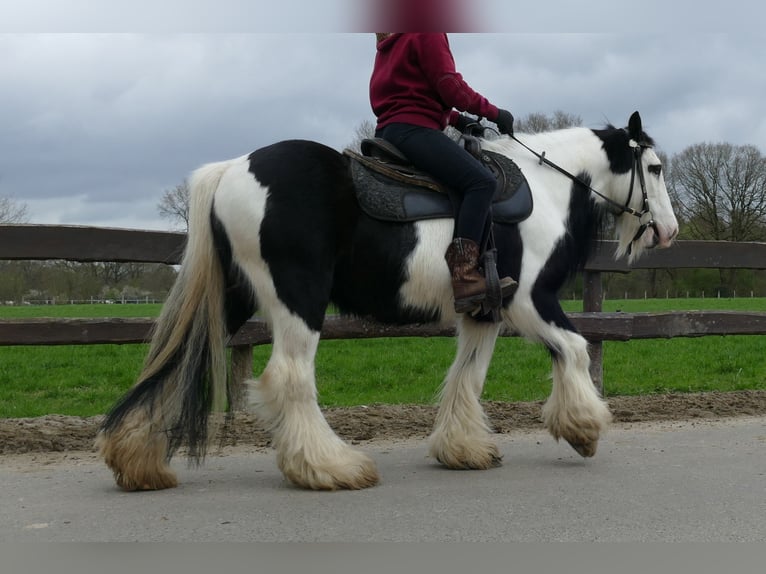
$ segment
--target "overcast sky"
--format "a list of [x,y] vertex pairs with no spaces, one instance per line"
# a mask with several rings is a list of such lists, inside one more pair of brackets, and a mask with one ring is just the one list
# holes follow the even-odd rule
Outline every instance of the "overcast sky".
[[[311,138],[339,149],[350,143],[360,122],[372,119],[367,90],[374,53],[374,38],[370,33],[306,32],[332,29],[327,20],[339,21],[343,0],[322,3],[324,10],[304,10],[291,23],[292,34],[278,29],[285,19],[248,20],[229,10],[226,19],[193,20],[188,11],[181,24],[165,16],[120,21],[108,10],[90,20],[72,19],[77,10],[39,12],[45,0],[28,0],[0,16],[0,194],[28,204],[31,222],[165,229],[170,224],[158,217],[156,206],[164,190],[174,187],[202,163],[234,157],[285,138]],[[538,13],[529,13],[527,33],[449,34],[457,67],[472,87],[519,117],[535,112],[563,111],[581,116],[585,126],[624,125],[632,111],[640,110],[647,130],[670,156],[700,141],[755,145],[766,154],[766,35],[747,26],[737,33],[717,28],[709,16],[696,16],[695,26],[671,27],[667,18],[644,33],[641,25],[613,26],[615,15],[592,26],[581,18],[567,27],[565,11],[543,23]],[[492,24],[505,15],[517,22],[525,10],[506,2],[482,0],[481,29],[494,29]],[[643,22],[660,15],[643,9],[627,22]],[[71,6],[86,0],[50,3],[49,7]],[[751,17],[762,23],[762,7]],[[280,14],[297,3],[287,0]],[[346,22],[335,30],[355,28]],[[123,33],[136,28],[144,33]]]

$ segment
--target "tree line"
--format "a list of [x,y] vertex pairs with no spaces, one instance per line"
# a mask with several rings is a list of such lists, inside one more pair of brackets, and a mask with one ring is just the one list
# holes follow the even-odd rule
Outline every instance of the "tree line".
[[[669,157],[660,150],[667,186],[680,226],[679,239],[766,242],[766,158],[756,146],[706,142],[694,144]],[[175,273],[171,266],[117,263],[111,264],[78,264],[66,262],[0,262],[0,302],[28,298],[35,293],[60,300],[119,297],[127,294],[163,298],[172,283]],[[709,269],[687,270],[639,270],[626,274],[605,274],[604,284],[608,298],[731,296],[766,296],[766,272],[749,270]],[[158,212],[173,229],[186,231],[188,224],[189,196],[188,182],[183,182],[163,192],[157,206]],[[533,133],[582,125],[581,117],[556,110],[553,114],[533,113],[516,120],[516,132]],[[29,220],[27,206],[10,198],[0,198],[0,223],[23,223]],[[374,124],[366,119],[356,128],[354,139],[347,147],[358,149],[361,139],[374,136]],[[574,279],[562,295],[580,297],[582,288],[581,279]],[[449,127],[447,132],[456,140],[460,135]]]
[[[55,261],[0,261],[0,304],[89,302],[94,300],[116,302],[142,300],[164,300],[177,275],[173,267],[160,264],[124,263],[117,262],[87,263]],[[20,224],[29,222],[28,208],[24,203],[12,198],[0,198],[0,224]]]
[[48,304],[101,301],[111,302],[136,301],[163,301],[175,279],[177,272],[170,266],[158,264],[122,263],[83,263],[63,261],[0,261],[0,304]]

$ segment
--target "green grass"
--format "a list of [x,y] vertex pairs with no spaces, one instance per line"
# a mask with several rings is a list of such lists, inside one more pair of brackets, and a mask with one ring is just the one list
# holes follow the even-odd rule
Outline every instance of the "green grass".
[[107,304],[81,305],[72,305],[8,306],[0,306],[0,318],[100,318],[104,317],[117,318],[153,317],[159,316],[162,304]]
[[753,389],[766,390],[766,357],[763,352],[766,345],[766,336],[715,336],[700,338],[678,338],[670,340],[646,340],[604,343],[604,383],[607,395],[630,395],[679,392],[730,391]]
[[130,388],[139,372],[147,349],[147,345],[87,345],[82,346],[30,347],[0,347],[0,417],[24,417],[57,414],[88,416],[104,413],[124,391]]
[[[94,345],[90,346],[0,347],[0,417],[27,417],[54,413],[87,416],[104,413],[133,383],[144,361],[147,345]],[[766,389],[766,336],[719,336],[692,339],[650,340],[604,343],[604,378],[606,395],[619,395],[720,390]],[[320,401],[325,407],[381,403],[432,403],[455,352],[455,340],[447,338],[410,338],[406,339],[365,339],[353,341],[321,341],[316,362]],[[484,396],[485,400],[516,401],[542,400],[550,393],[550,360],[546,349],[516,338],[500,338],[488,373]],[[766,298],[756,299],[705,299],[609,300],[604,303],[604,311],[655,311],[725,309],[766,311]],[[157,316],[160,305],[88,305],[80,306],[0,307],[0,317],[120,317]],[[254,371],[257,376],[269,357],[270,344],[254,349]],[[566,301],[567,311],[581,311],[581,302]]]

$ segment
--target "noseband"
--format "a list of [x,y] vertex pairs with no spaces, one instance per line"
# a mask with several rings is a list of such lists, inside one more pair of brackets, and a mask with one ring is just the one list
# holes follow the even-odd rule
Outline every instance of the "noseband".
[[[650,146],[644,143],[640,143],[631,139],[629,144],[633,149],[633,161],[631,171],[631,177],[629,193],[625,206],[621,207],[622,211],[638,217],[640,225],[628,248],[628,255],[630,255],[633,243],[639,239],[649,226],[653,229],[656,237],[659,237],[659,232],[651,211],[649,207],[644,172],[640,165],[642,150]],[[630,209],[628,206],[632,197],[634,184],[636,173],[638,173],[639,181],[642,193],[642,207],[640,212]]]
[[[656,236],[659,237],[659,232],[649,205],[644,173],[640,165],[642,152],[650,145],[631,139],[629,144],[633,151],[633,159],[631,169],[631,177],[628,197],[624,205],[617,202],[596,190],[581,179],[547,159],[544,152],[538,153],[512,135],[510,137],[538,158],[540,165],[545,164],[555,169],[576,183],[580,184],[594,194],[598,196],[611,206],[613,212],[619,215],[626,213],[639,218],[639,228],[628,247],[628,256],[631,252],[633,243],[640,238],[647,228],[651,227],[654,231]],[[636,175],[637,173],[642,194],[642,206],[640,212],[629,206],[632,196]]]

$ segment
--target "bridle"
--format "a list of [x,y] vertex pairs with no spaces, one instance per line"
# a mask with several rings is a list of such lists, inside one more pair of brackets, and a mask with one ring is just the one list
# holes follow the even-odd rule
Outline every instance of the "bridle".
[[[602,199],[613,208],[613,212],[619,215],[626,213],[639,218],[639,228],[630,243],[627,253],[630,255],[633,243],[638,240],[650,226],[654,231],[657,238],[659,236],[659,232],[649,205],[644,172],[641,165],[641,156],[644,149],[651,147],[648,143],[635,141],[631,139],[629,144],[633,151],[629,192],[627,199],[624,205],[617,202],[596,190],[580,178],[567,171],[545,157],[545,152],[539,153],[529,147],[513,135],[510,135],[512,139],[539,159],[539,165],[545,164],[555,169],[576,183],[582,186]],[[636,175],[637,173],[642,194],[642,206],[640,212],[630,207]]]

